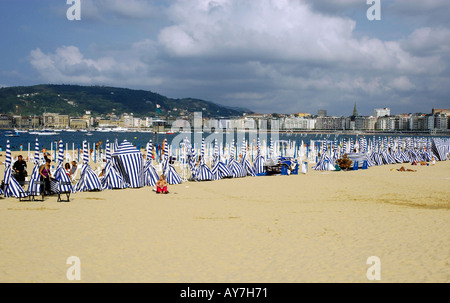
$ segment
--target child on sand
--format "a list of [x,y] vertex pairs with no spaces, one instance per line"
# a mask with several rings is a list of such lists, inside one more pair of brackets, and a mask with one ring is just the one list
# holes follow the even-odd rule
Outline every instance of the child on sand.
[[164,175],[161,175],[159,181],[158,180],[156,184],[157,188],[157,191],[155,192],[160,193],[166,194],[168,193],[167,186],[168,184],[166,180]]

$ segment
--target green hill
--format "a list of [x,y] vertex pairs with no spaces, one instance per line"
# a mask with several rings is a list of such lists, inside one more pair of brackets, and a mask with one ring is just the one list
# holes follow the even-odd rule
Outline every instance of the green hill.
[[34,86],[7,87],[0,89],[0,113],[26,115],[41,115],[45,112],[65,114],[76,117],[84,114],[87,109],[94,115],[106,115],[112,113],[119,115],[123,113],[132,113],[137,117],[152,116],[156,114],[158,104],[163,115],[178,116],[201,111],[205,117],[223,117],[240,116],[245,112],[251,112],[245,109],[231,108],[219,105],[212,102],[192,98],[172,99],[149,91],[100,86],[54,85],[38,85]]

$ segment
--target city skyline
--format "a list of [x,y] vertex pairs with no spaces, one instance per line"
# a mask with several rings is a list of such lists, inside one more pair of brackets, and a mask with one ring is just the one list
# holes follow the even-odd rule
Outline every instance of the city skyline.
[[367,13],[371,6],[364,0],[314,1],[310,0],[254,1],[224,0],[208,1],[204,0],[132,1],[106,0],[102,1],[80,0],[80,20],[68,21],[67,13],[71,6],[64,1],[50,0],[38,1],[24,0],[1,3],[0,32],[5,45],[0,60],[0,87],[52,83],[57,84],[104,85],[149,90],[173,98],[196,98],[227,106],[241,106],[260,113],[293,113],[300,110],[314,114],[320,109],[326,109],[331,115],[349,115],[355,102],[361,115],[370,115],[374,108],[390,107],[393,114],[428,112],[430,108],[448,108],[450,91],[449,53],[450,41],[450,3],[445,1],[393,0],[381,1],[380,20],[368,21]]

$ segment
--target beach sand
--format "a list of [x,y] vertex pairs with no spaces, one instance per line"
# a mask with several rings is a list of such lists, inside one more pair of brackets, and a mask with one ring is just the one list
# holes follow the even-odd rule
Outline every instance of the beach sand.
[[[400,168],[402,164],[372,167],[367,170],[340,172],[322,172],[310,170],[306,175],[255,177],[204,182],[188,182],[169,187],[170,195],[156,195],[150,187],[138,189],[115,190],[72,194],[70,203],[58,203],[56,196],[46,197],[45,202],[20,202],[16,199],[0,197],[0,282],[70,282],[65,275],[70,266],[66,262],[70,256],[77,256],[81,263],[81,282],[231,282],[370,282],[365,274],[371,266],[366,263],[369,257],[377,256],[381,263],[381,282],[450,282],[450,160],[431,166],[402,165],[417,172],[400,172],[392,169]],[[27,170],[31,173],[33,165],[29,162]],[[1,179],[5,167],[1,164]]]

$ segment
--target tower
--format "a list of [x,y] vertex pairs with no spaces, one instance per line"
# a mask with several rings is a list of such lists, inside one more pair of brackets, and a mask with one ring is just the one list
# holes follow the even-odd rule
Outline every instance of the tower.
[[353,111],[353,115],[354,117],[358,116],[357,108],[356,107],[356,102],[355,102]]

